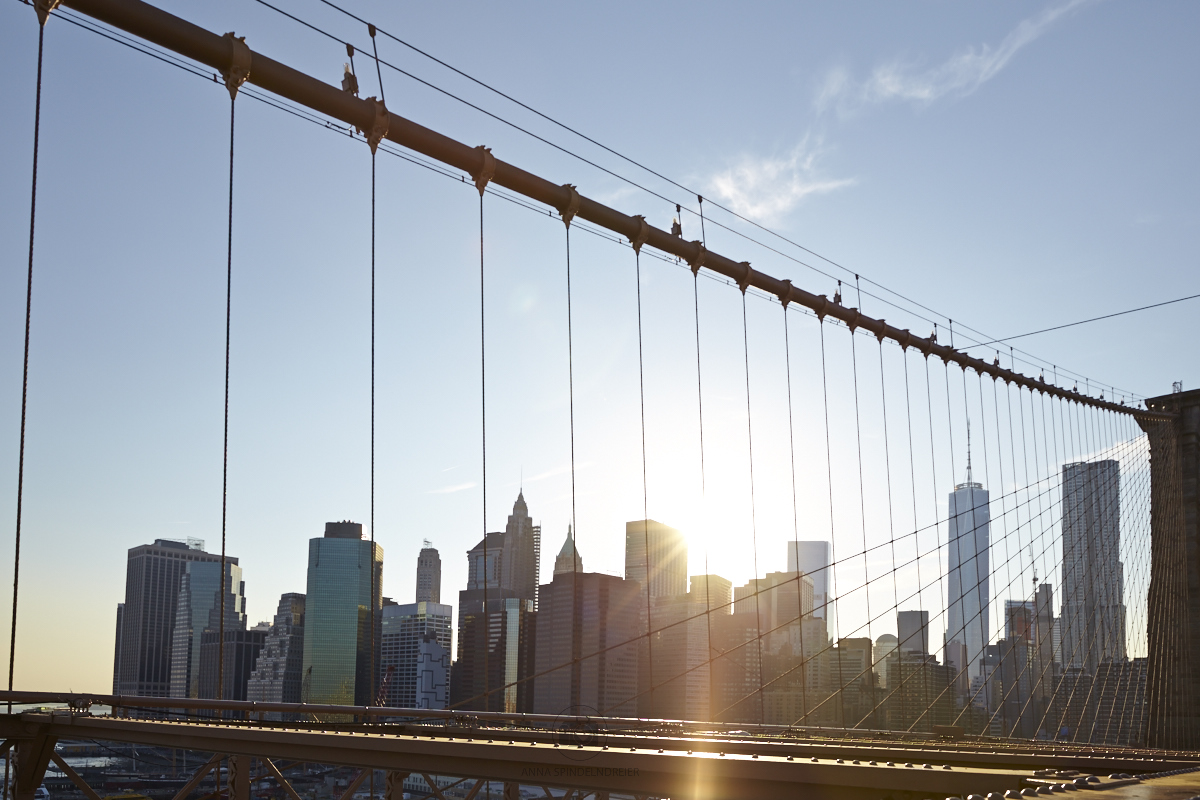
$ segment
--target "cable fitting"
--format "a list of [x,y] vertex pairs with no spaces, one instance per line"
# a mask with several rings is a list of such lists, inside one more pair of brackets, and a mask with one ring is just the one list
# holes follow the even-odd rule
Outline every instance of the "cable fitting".
[[41,27],[45,25],[50,15],[59,5],[61,0],[35,0],[34,7]]
[[565,225],[568,229],[573,219],[579,212],[581,200],[580,196],[575,186],[570,184],[564,184],[563,188],[567,191],[568,197],[565,208],[560,208],[560,214]]
[[474,149],[480,153],[481,161],[479,171],[473,174],[474,181],[475,185],[478,190],[481,197],[484,195],[488,183],[494,178],[496,167],[496,163],[490,148],[480,145]]
[[879,321],[879,329],[876,333],[876,337],[881,345],[886,337],[886,332],[887,328],[886,324],[886,320],[881,318]]
[[367,135],[367,140],[373,155],[375,154],[379,144],[387,135],[390,125],[390,115],[383,101],[370,96],[366,102],[374,104],[374,118],[371,129]]
[[820,295],[819,297],[820,303],[813,309],[817,316],[819,321],[823,322],[823,320],[826,315],[829,304],[829,298],[825,295]]
[[790,279],[782,279],[781,282],[784,288],[778,295],[782,307],[785,309],[791,300],[790,295],[792,288],[793,288]]
[[701,242],[697,240],[692,242],[696,248],[696,254],[693,259],[689,260],[690,268],[694,275],[698,274],[699,269],[705,265],[707,251]]
[[637,221],[639,227],[636,235],[630,239],[632,246],[636,253],[640,253],[641,247],[645,244],[649,237],[649,227],[643,215],[634,215],[633,219]]
[[852,333],[855,331],[858,325],[861,315],[858,309],[853,307],[848,310],[851,312],[850,319],[845,320],[847,326]]
[[903,352],[906,352],[912,341],[912,335],[909,329],[903,329],[902,333],[903,335],[898,340]]
[[223,35],[230,43],[231,50],[229,67],[221,73],[225,84],[230,93],[231,99],[235,99],[240,86],[248,79],[251,69],[251,51],[245,43],[245,37],[238,37],[232,32],[228,32]]
[[754,272],[749,262],[740,262],[744,269],[742,277],[737,284],[744,295],[751,282]]

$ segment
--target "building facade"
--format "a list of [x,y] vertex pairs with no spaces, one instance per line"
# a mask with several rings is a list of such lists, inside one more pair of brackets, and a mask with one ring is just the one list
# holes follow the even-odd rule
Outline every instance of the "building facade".
[[303,640],[302,687],[303,702],[344,705],[367,705],[374,702],[372,643],[379,644],[382,601],[381,587],[383,551],[380,545],[362,539],[362,524],[344,521],[326,523],[324,537],[310,539],[305,608],[305,627]]
[[948,518],[949,527],[947,585],[947,611],[944,641],[950,662],[950,652],[955,654],[954,662],[961,659],[951,644],[956,642],[965,646],[965,664],[954,663],[960,670],[965,666],[967,681],[979,673],[979,661],[990,638],[990,492],[973,480],[968,452],[967,478],[964,483],[957,485],[949,497]]
[[[446,708],[450,678],[450,660],[453,606],[420,601],[409,604],[390,605],[383,608],[379,680],[381,685],[387,680],[386,705],[402,708]],[[432,705],[438,696],[442,699],[440,705]]]
[[1062,478],[1062,618],[1062,663],[1095,676],[1101,663],[1108,660],[1123,661],[1126,656],[1123,564],[1120,559],[1120,464],[1114,460],[1064,464]]
[[[220,556],[204,552],[202,540],[183,542],[157,538],[153,543],[128,550],[125,601],[119,608],[114,663],[114,693],[127,695],[158,697],[170,696],[171,687],[172,653],[180,587],[189,562],[220,562]],[[236,565],[237,559],[229,556],[227,562]]]
[[[220,630],[221,602],[221,566],[219,562],[192,561],[187,563],[181,579],[180,590],[176,608],[176,620],[172,638],[171,697],[199,698],[199,667],[201,639],[205,630]],[[241,567],[237,564],[227,561],[225,578],[224,629],[229,631],[246,629],[245,590]]]
[[829,588],[832,584],[831,546],[829,541],[788,541],[788,570],[792,572],[800,572],[810,577],[813,583],[813,612],[816,617],[828,618],[827,607],[830,601]]
[[417,563],[416,586],[416,601],[440,604],[441,584],[441,562],[439,552],[434,548],[429,540],[425,540],[424,545],[418,556]]
[[[247,683],[246,699],[251,701],[281,703],[301,703],[301,685],[303,673],[303,649],[306,595],[298,593],[282,594],[271,628],[264,638],[263,646]],[[280,715],[276,713],[270,718],[281,719]]]

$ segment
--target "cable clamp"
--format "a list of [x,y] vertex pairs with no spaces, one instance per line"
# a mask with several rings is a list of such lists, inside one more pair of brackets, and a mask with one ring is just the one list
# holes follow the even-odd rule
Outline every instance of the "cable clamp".
[[221,72],[232,99],[235,99],[240,86],[248,79],[251,69],[251,51],[245,43],[245,37],[238,37],[232,32],[228,32],[223,35],[230,43],[231,53],[229,67]]
[[563,188],[567,191],[568,197],[565,208],[560,208],[560,213],[565,226],[569,228],[572,221],[579,211],[581,200],[580,196],[575,186],[570,184],[564,184]]
[[61,0],[35,0],[34,6],[40,25],[44,26],[48,20],[49,16],[59,5]]
[[936,334],[934,334],[932,338],[920,340],[918,348],[924,355],[927,359],[931,355],[934,342],[936,338]]
[[813,309],[820,321],[823,322],[824,317],[826,316],[829,303],[829,298],[825,295],[819,295],[820,304],[813,307]]
[[481,164],[478,172],[473,175],[475,185],[478,190],[481,197],[484,195],[488,183],[494,178],[496,167],[496,163],[490,148],[480,145],[474,149],[480,153],[481,160]]
[[366,101],[374,104],[374,118],[371,129],[367,135],[367,141],[374,156],[379,143],[387,136],[390,125],[390,115],[385,106],[384,102],[373,97],[368,97]]
[[696,254],[694,258],[689,260],[690,267],[694,275],[698,273],[699,269],[705,265],[707,251],[701,242],[697,240],[692,242],[696,248]]
[[782,306],[785,310],[791,300],[790,295],[792,288],[792,284],[790,279],[784,279],[780,282],[784,285],[784,288],[778,295]]
[[851,318],[846,321],[847,326],[852,333],[855,331],[858,325],[861,314],[858,309],[853,307],[848,310],[853,313],[852,314]]
[[749,262],[739,262],[744,269],[742,278],[739,280],[738,285],[741,291],[744,295],[751,282],[754,272]]
[[886,324],[886,320],[881,318],[879,321],[879,329],[876,333],[876,337],[881,345],[886,337],[886,332],[887,328]]
[[632,246],[636,253],[640,253],[641,247],[645,244],[649,237],[649,227],[643,215],[634,215],[633,219],[637,221],[639,226],[637,234],[630,239]]

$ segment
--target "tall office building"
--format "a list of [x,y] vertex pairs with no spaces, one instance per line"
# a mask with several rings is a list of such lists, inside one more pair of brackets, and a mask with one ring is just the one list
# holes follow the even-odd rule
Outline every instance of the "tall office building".
[[401,708],[446,708],[450,678],[450,658],[453,606],[421,601],[415,603],[384,606],[383,612],[379,682],[389,681],[384,704]]
[[533,712],[550,714],[573,713],[609,716],[635,716],[637,712],[637,644],[640,630],[639,600],[641,596],[638,584],[610,575],[556,570],[553,580],[540,588],[541,605],[538,611]]
[[924,610],[897,611],[898,647],[900,652],[917,653],[923,655],[929,655],[929,612]]
[[[114,659],[114,690],[117,694],[157,697],[169,697],[171,686],[172,648],[181,580],[190,562],[220,562],[220,556],[204,552],[201,540],[177,541],[157,538],[154,543],[131,548],[128,552],[125,601],[119,609],[118,651]],[[237,564],[237,559],[229,557],[227,563]]]
[[459,593],[458,655],[451,671],[451,702],[467,710],[489,710],[511,712],[527,712],[532,702],[532,682],[520,680],[532,674],[535,642],[534,621],[537,607],[540,551],[540,526],[533,524],[522,492],[518,496],[504,532],[490,532],[468,552],[468,588]]
[[418,555],[416,581],[416,601],[440,604],[441,574],[441,564],[440,555],[429,540],[424,540],[424,546]]
[[[198,697],[203,699],[246,700],[248,683],[263,646],[267,630],[260,628],[249,630],[225,630],[223,648],[220,630],[210,628],[203,631],[201,638],[198,677]],[[218,667],[223,663],[223,669]]]
[[[303,669],[303,646],[306,596],[299,593],[287,593],[282,595],[270,629],[265,637],[263,646],[247,683],[247,700],[278,703],[299,703],[301,699],[301,685]],[[280,715],[276,712],[272,718],[280,720]]]
[[538,597],[537,593],[540,582],[540,525],[534,525],[522,492],[519,492],[511,514],[508,518],[502,545],[501,584],[512,589],[520,599],[533,600],[533,610],[537,611]]
[[1062,479],[1062,543],[1063,548],[1062,611],[1062,662],[1065,667],[1076,667],[1095,677],[1102,661],[1123,661],[1126,656],[1123,564],[1120,559],[1120,466],[1116,460],[1064,464]]
[[[172,656],[170,697],[199,698],[199,666],[202,635],[207,630],[220,630],[221,600],[221,566],[219,562],[192,561],[187,563],[181,582],[172,641]],[[224,627],[225,631],[240,631],[246,629],[245,590],[241,567],[235,562],[227,561],[225,578]]]
[[956,642],[964,645],[967,680],[979,673],[979,660],[990,637],[989,611],[990,601],[990,524],[989,491],[973,480],[969,449],[966,481],[956,486],[949,498],[949,531],[947,585],[947,626],[944,639],[948,653],[955,652],[949,645]]
[[813,586],[813,612],[816,617],[828,618],[826,609],[830,601],[829,590],[832,584],[831,547],[829,541],[789,541],[788,546],[788,571],[799,571],[812,578]]
[[650,598],[680,596],[687,593],[688,579],[687,571],[688,551],[686,539],[679,530],[654,520],[640,520],[626,522],[625,549],[625,579],[636,581],[649,592]]
[[[382,547],[362,539],[362,524],[344,521],[326,523],[324,537],[310,539],[305,608],[302,691],[303,702],[344,705],[367,705],[374,702],[371,668],[373,655],[370,644],[380,642],[379,628],[382,599],[381,586],[383,559]],[[372,636],[373,618],[376,626]]]

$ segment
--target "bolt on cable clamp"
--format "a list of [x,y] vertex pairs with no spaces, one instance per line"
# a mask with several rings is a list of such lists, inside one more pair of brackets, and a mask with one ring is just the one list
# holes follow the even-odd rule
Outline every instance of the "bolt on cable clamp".
[[701,242],[697,240],[692,242],[696,249],[696,256],[688,262],[694,275],[698,273],[699,269],[705,265],[707,251]]
[[478,171],[472,175],[476,187],[481,197],[484,195],[488,183],[494,178],[496,167],[496,163],[490,148],[480,145],[474,149],[480,153],[481,161],[480,167]]
[[240,86],[248,79],[251,69],[251,51],[245,43],[245,37],[238,37],[232,32],[227,32],[224,36],[230,43],[231,49],[230,64],[228,68],[222,72],[225,84],[230,93],[231,99],[235,99]]
[[570,184],[564,184],[562,188],[566,190],[568,195],[568,199],[564,208],[559,209],[563,221],[566,227],[569,227],[574,217],[577,215],[580,208],[581,198],[575,186]]
[[739,262],[744,269],[742,278],[738,280],[738,285],[741,291],[744,295],[751,282],[754,272],[748,261],[746,262]]
[[636,253],[640,253],[641,247],[645,244],[649,237],[649,227],[643,215],[634,215],[633,219],[637,221],[639,226],[637,234],[630,239],[632,246]]
[[366,101],[374,104],[374,118],[371,129],[367,134],[367,140],[373,155],[374,155],[380,142],[386,137],[390,124],[390,115],[382,101],[370,96]]
[[62,0],[34,0],[34,8],[41,26],[45,25],[50,15],[59,5]]

